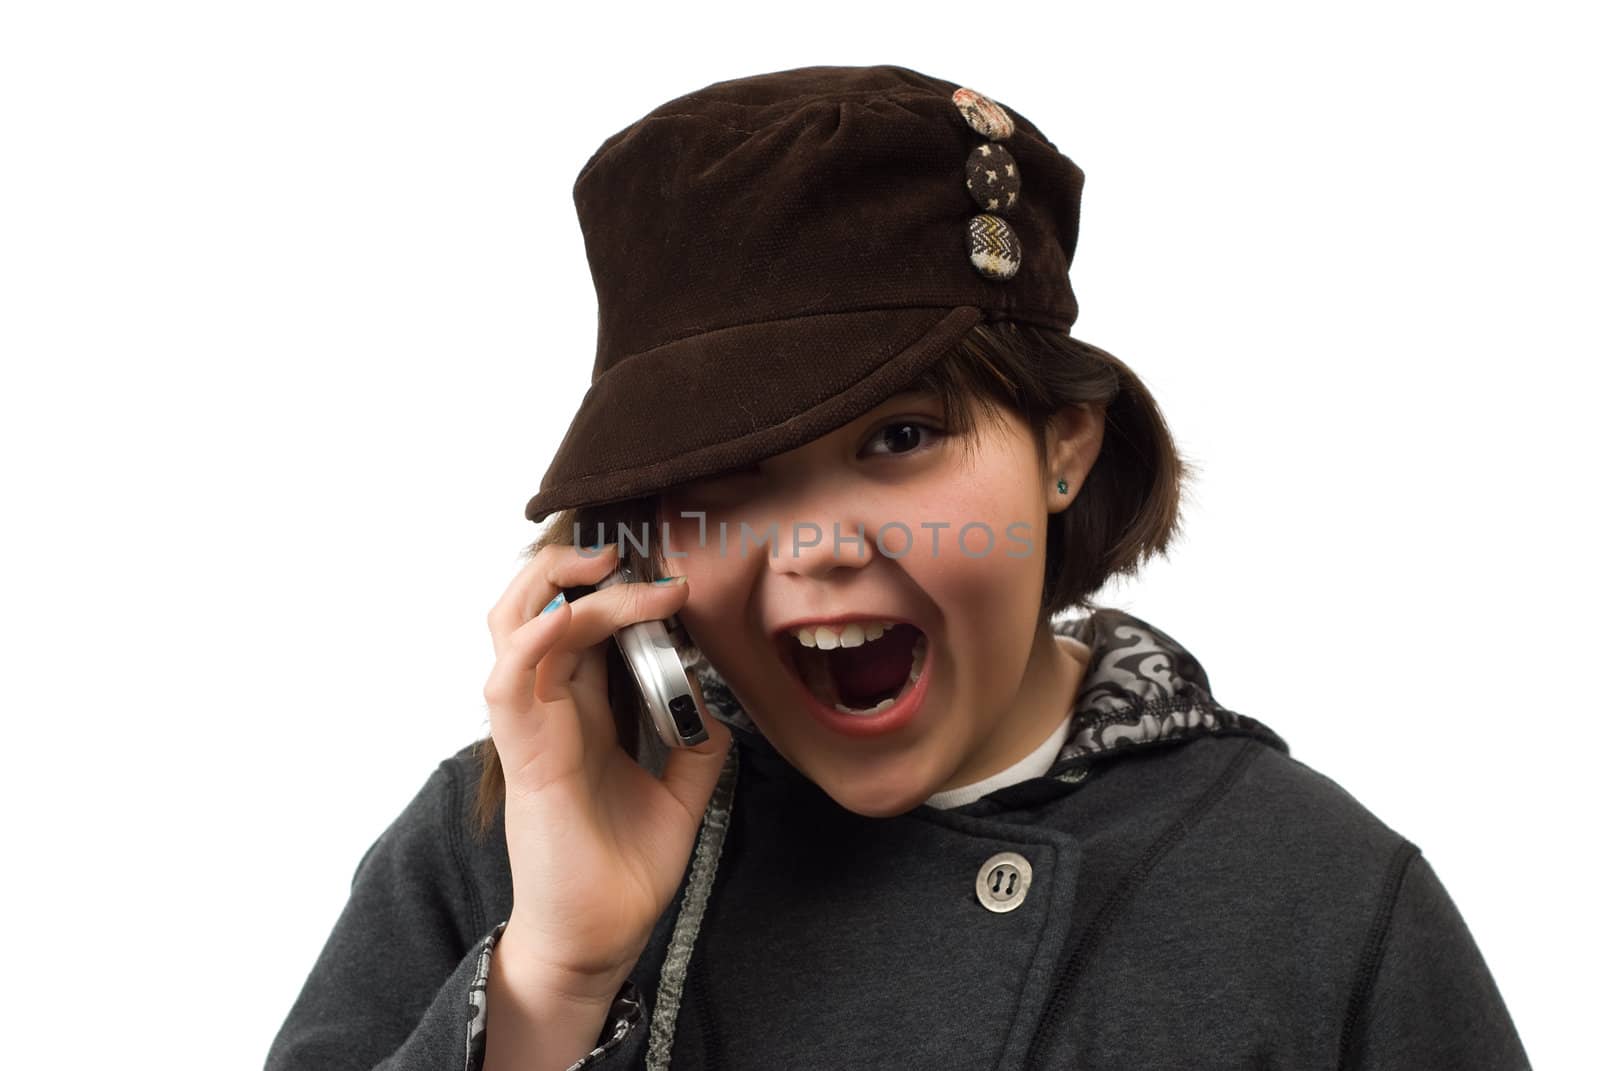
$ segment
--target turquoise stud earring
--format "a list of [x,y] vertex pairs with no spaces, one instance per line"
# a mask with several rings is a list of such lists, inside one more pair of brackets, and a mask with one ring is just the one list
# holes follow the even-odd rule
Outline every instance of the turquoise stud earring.
[[1063,479],[1058,479],[1056,486],[1057,491],[1063,494],[1067,493],[1068,489],[1068,483]]

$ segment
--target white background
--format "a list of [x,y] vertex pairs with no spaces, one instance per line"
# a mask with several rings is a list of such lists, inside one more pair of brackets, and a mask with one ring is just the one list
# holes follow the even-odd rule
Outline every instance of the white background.
[[1576,1067],[1591,1049],[1595,691],[1593,471],[1596,245],[1593,37],[1574,4],[883,5],[614,5],[75,3],[8,4],[0,21],[0,447],[4,448],[5,812],[11,923],[4,958],[14,1066],[142,1066],[257,1067],[344,903],[356,862],[442,759],[488,731],[481,690],[493,660],[484,618],[536,531],[521,513],[587,384],[595,331],[593,293],[569,191],[579,168],[602,139],[667,99],[722,79],[805,65],[897,63],[977,88],[1030,118],[1088,173],[1078,259],[1079,334],[1123,356],[1152,387],[1199,476],[1183,542],[1140,581],[1102,594],[1176,636],[1201,659],[1223,704],[1260,719],[1428,855],[1474,932],[1537,1067]]

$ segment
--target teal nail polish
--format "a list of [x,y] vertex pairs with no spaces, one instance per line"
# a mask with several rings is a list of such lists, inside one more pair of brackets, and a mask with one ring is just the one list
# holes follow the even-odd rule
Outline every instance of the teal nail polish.
[[566,600],[563,592],[551,600],[541,612],[541,614],[548,613],[562,605]]
[[685,578],[681,576],[673,576],[671,577],[663,577],[652,582],[657,585],[665,585],[684,582]]

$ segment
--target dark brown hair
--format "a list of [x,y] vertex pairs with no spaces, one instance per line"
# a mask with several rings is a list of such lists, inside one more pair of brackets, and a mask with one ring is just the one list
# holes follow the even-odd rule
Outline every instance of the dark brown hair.
[[[1042,459],[1048,419],[1065,406],[1080,404],[1105,409],[1105,434],[1099,454],[1070,507],[1049,515],[1040,610],[1041,622],[1074,608],[1098,609],[1091,596],[1115,576],[1133,576],[1150,557],[1164,553],[1181,530],[1181,503],[1193,465],[1182,458],[1154,399],[1136,375],[1115,356],[1053,329],[1005,321],[980,323],[967,333],[947,358],[934,364],[906,389],[930,391],[944,404],[946,431],[972,449],[972,433],[981,430],[980,418],[1008,409],[1030,427]],[[622,531],[648,532],[656,526],[657,499],[653,496],[559,512],[521,555],[527,561],[546,545],[572,545],[575,531],[592,540],[600,525],[612,540]],[[642,700],[615,644],[607,644],[607,676],[621,745],[634,759],[639,757],[639,727],[645,723]],[[488,831],[504,800],[505,782],[491,735],[477,742],[475,754],[483,765],[473,817],[480,837]],[[649,559],[636,564],[647,580],[663,574],[662,540],[649,540]]]

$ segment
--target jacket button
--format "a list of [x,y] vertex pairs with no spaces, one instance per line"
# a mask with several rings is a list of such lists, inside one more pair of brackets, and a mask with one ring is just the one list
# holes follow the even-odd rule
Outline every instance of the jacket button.
[[1030,863],[1020,854],[1013,852],[1001,852],[990,857],[980,868],[976,883],[977,896],[982,905],[992,912],[1001,913],[1012,911],[1023,903],[1031,882],[1032,872]]

